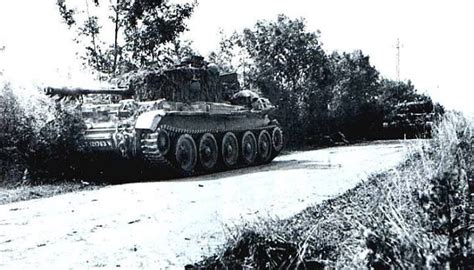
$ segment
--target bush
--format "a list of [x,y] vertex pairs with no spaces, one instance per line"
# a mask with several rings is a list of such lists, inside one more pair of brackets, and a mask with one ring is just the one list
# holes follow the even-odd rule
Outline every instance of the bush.
[[60,104],[48,99],[40,93],[29,90],[31,95],[27,98],[19,96],[21,91],[15,92],[11,84],[4,84],[0,89],[0,131],[0,160],[2,167],[2,177],[4,184],[17,184],[26,181],[31,181],[37,183],[46,181],[50,182],[69,173],[75,169],[75,145],[80,135],[83,124],[80,116],[71,104]]
[[24,112],[9,85],[5,85],[0,87],[0,155],[1,175],[2,179],[16,179],[21,178],[26,161],[20,153],[26,150],[25,147],[30,139],[29,135],[32,134],[32,128]]

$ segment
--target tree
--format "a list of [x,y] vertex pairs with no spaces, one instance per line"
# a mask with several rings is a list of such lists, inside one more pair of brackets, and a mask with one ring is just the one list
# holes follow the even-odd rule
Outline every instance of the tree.
[[380,95],[379,80],[379,73],[370,63],[370,59],[360,51],[355,51],[352,53],[342,53],[344,54],[333,53],[331,56],[332,67],[335,78],[335,82],[333,90],[334,94],[330,104],[331,110],[331,116],[334,129],[338,129],[350,137],[358,139],[365,138],[370,134],[369,130],[373,130],[375,125],[381,125],[382,121],[381,113],[376,105]]
[[209,54],[208,58],[211,63],[216,64],[219,68],[219,70],[225,73],[237,72],[242,87],[248,89],[256,89],[253,76],[255,73],[255,63],[245,47],[242,44],[242,35],[235,31],[231,36],[226,36],[221,29],[220,34],[220,39],[218,48]]
[[210,53],[208,57],[209,61],[217,65],[221,71],[226,72],[235,72],[239,68],[234,66],[234,63],[238,57],[236,50],[240,49],[237,43],[240,37],[238,33],[236,32],[228,38],[225,34],[221,28],[219,32],[220,39],[217,50]]
[[276,116],[286,129],[292,131],[292,135],[289,139],[289,144],[297,144],[302,142],[307,136],[315,133],[322,126],[314,122],[321,120],[327,116],[327,103],[331,95],[330,86],[332,78],[328,59],[319,42],[319,33],[307,31],[304,19],[290,19],[283,15],[279,15],[275,21],[259,21],[252,29],[246,29],[235,38],[235,44],[244,49],[251,61],[246,61],[246,79],[250,86],[256,87],[278,107],[279,111]]
[[[174,62],[177,56],[171,53],[180,51],[177,47],[180,34],[186,30],[186,20],[192,15],[196,2],[180,4],[174,4],[167,0],[114,0],[106,10],[101,4],[105,1],[93,0],[89,4],[89,0],[85,0],[85,6],[69,8],[70,1],[64,0],[57,0],[59,12],[69,28],[74,29],[77,33],[76,41],[85,45],[85,53],[83,57],[86,65],[99,72],[109,75],[114,75],[142,67],[162,67]],[[102,15],[108,12],[108,17],[105,19],[94,14]],[[113,32],[113,37],[107,34]],[[114,31],[107,31],[112,27]]]
[[342,54],[335,52],[327,56],[319,41],[321,33],[308,31],[304,19],[292,19],[280,14],[275,21],[259,21],[251,28],[222,39],[217,50],[210,55],[211,60],[226,71],[237,70],[242,73],[244,87],[257,89],[277,107],[275,115],[287,132],[287,142],[290,146],[300,146],[304,144],[326,144],[332,141],[331,137],[344,141],[339,133],[343,133],[347,139],[381,139],[384,120],[395,111],[399,103],[406,101],[426,101],[426,96],[417,94],[411,82],[405,84],[381,79],[377,70],[370,62],[370,58],[359,51]]
[[381,96],[379,101],[384,105],[385,110],[387,113],[393,110],[395,106],[401,103],[431,101],[430,97],[422,94],[419,94],[417,90],[410,80],[406,82],[400,82],[387,79],[382,79],[380,83],[380,88]]
[[195,55],[199,54],[193,49],[192,41],[188,40],[183,40],[177,39],[171,42],[172,45],[169,52],[167,54],[171,56],[175,59],[177,60],[181,60],[185,57],[189,57],[191,55]]

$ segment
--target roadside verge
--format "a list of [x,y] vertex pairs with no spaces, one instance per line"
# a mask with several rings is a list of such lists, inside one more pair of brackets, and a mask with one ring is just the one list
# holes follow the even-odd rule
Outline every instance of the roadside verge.
[[186,268],[229,268],[254,267],[258,269],[293,268],[304,267],[311,269],[323,267],[338,268],[345,267],[356,268],[369,267],[377,268],[384,267],[411,268],[423,266],[428,267],[465,267],[473,262],[473,219],[472,184],[474,171],[473,144],[473,121],[453,113],[447,115],[435,130],[434,140],[419,145],[405,162],[395,169],[372,177],[367,181],[338,197],[307,209],[289,219],[281,220],[262,220],[254,224],[234,229],[233,235],[221,252]]

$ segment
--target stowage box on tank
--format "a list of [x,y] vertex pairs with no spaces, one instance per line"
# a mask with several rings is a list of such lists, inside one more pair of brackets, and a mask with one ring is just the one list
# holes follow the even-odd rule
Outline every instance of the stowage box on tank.
[[240,89],[236,74],[220,74],[216,66],[208,64],[198,58],[171,69],[154,71],[143,71],[128,75],[124,80],[128,87],[114,89],[46,88],[46,93],[52,96],[68,97],[95,94],[104,94],[121,98],[116,103],[91,101],[84,98],[80,107],[81,113],[86,125],[80,149],[89,153],[108,153],[121,156],[125,159],[140,159],[148,166],[158,166],[176,171],[182,175],[191,175],[267,163],[276,157],[283,148],[283,132],[277,121],[270,119],[268,115],[274,108],[267,99],[261,98],[252,92]]

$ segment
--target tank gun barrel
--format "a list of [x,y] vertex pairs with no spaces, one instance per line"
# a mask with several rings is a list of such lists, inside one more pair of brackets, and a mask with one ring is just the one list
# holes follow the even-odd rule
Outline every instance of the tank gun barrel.
[[61,87],[61,88],[50,87],[46,87],[44,90],[46,94],[50,96],[71,97],[83,95],[94,94],[106,94],[111,95],[132,96],[135,92],[128,88],[121,88],[99,89],[76,88]]

